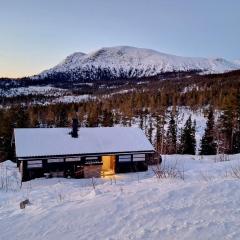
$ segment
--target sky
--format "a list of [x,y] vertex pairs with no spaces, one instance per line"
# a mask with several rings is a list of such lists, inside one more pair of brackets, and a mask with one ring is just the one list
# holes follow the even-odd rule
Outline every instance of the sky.
[[35,0],[0,0],[0,77],[20,77],[36,74],[55,65],[74,52],[78,51],[87,53],[105,47],[124,45],[154,49],[161,52],[184,56],[207,57],[223,57],[231,60],[240,59],[240,0],[234,0],[120,0]]

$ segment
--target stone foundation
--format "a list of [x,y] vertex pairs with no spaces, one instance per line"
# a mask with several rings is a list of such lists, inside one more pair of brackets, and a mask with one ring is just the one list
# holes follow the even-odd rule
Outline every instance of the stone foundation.
[[88,166],[84,166],[84,178],[90,178],[94,177],[97,178],[101,177],[101,173],[102,165],[90,165]]

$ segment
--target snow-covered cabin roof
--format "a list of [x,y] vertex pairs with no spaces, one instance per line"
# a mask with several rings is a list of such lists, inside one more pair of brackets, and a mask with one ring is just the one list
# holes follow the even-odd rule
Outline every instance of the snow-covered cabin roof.
[[74,138],[69,134],[71,130],[70,128],[18,128],[14,129],[16,153],[17,158],[47,156],[68,155],[72,155],[104,153],[112,153],[131,152],[140,151],[145,152],[154,151],[153,147],[141,129],[132,127],[100,127],[98,128],[79,128],[79,138]]

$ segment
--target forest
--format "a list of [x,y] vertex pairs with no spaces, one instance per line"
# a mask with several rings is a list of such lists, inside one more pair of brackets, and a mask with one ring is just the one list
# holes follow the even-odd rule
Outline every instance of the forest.
[[[132,81],[127,81],[123,84],[116,84],[114,90],[114,95],[110,87],[86,89],[79,91],[75,86],[73,95],[89,93],[94,94],[94,98],[76,103],[32,104],[34,99],[39,98],[44,102],[50,100],[44,96],[20,96],[8,98],[4,97],[1,99],[0,118],[0,160],[9,159],[14,160],[13,133],[13,128],[42,127],[71,127],[72,117],[77,115],[80,127],[92,127],[107,126],[109,127],[118,125],[125,126],[137,126],[143,129],[150,141],[155,147],[156,151],[162,154],[194,154],[211,155],[219,153],[240,153],[240,71],[235,71],[230,73],[210,75],[186,75],[164,80],[154,77]],[[190,108],[192,112],[201,109],[207,120],[206,128],[200,143],[200,149],[196,149],[196,141],[195,137],[196,125],[190,114],[183,127],[179,127],[177,122],[179,112],[182,106]],[[115,85],[110,81],[109,86]]]

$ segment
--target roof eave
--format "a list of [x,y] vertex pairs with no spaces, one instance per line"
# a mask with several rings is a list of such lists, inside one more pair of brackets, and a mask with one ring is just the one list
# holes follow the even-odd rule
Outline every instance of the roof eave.
[[45,155],[27,156],[16,156],[18,160],[25,160],[33,158],[57,158],[72,157],[87,156],[92,155],[96,156],[109,155],[129,154],[134,153],[153,153],[157,152],[153,149],[154,150],[144,150],[132,151],[114,152],[110,152],[92,153],[86,153],[72,154],[54,155]]

